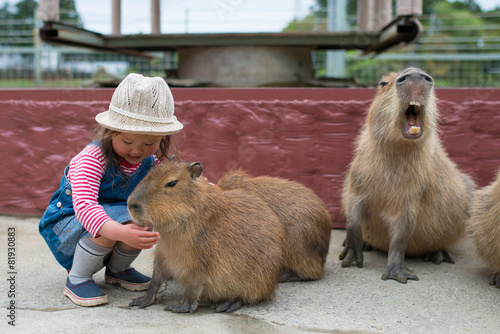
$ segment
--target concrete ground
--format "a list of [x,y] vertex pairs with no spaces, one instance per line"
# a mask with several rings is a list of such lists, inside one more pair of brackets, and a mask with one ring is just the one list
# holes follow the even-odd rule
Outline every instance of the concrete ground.
[[[141,296],[145,292],[132,292],[104,284],[103,270],[95,275],[96,282],[108,293],[110,301],[107,305],[91,308],[77,307],[62,294],[67,272],[56,262],[38,231],[38,219],[0,216],[0,256],[2,260],[0,283],[1,308],[0,333],[7,333],[211,333],[500,333],[500,289],[488,285],[490,274],[486,265],[476,257],[470,237],[464,238],[449,250],[457,263],[436,265],[416,259],[406,259],[407,266],[419,276],[420,280],[402,284],[392,280],[384,281],[380,278],[385,268],[386,255],[378,252],[365,252],[365,268],[341,268],[338,257],[345,234],[345,230],[333,230],[330,251],[325,268],[324,278],[318,281],[285,283],[279,285],[274,301],[253,306],[245,306],[231,314],[217,314],[209,307],[201,307],[193,314],[174,314],[163,310],[165,304],[176,302],[182,297],[182,288],[173,281],[159,292],[159,302],[145,309],[128,308],[128,304],[134,298]],[[147,274],[152,272],[153,250],[143,251],[135,263],[136,268]],[[15,228],[15,253],[14,268],[9,268],[8,235]],[[13,318],[15,326],[8,325]]]

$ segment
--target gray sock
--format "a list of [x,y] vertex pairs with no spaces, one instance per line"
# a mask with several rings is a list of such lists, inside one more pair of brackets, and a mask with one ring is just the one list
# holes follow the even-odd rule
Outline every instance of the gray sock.
[[69,279],[72,284],[79,284],[92,279],[93,274],[98,271],[104,266],[103,261],[105,257],[111,250],[111,248],[102,247],[96,244],[88,238],[81,238],[76,247],[72,267],[69,274]]
[[128,268],[138,255],[140,254],[141,250],[124,250],[117,242],[114,247],[109,261],[107,267],[110,271],[114,273],[118,273]]

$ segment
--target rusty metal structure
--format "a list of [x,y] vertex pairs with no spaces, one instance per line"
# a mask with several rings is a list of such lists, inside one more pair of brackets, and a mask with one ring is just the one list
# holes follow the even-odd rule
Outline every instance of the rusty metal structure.
[[[111,35],[105,35],[65,24],[59,21],[59,0],[40,0],[40,18],[43,23],[38,35],[44,42],[61,45],[67,45],[114,52],[137,56],[150,57],[149,51],[174,51],[179,53],[179,78],[213,82],[220,86],[246,86],[256,86],[269,81],[271,77],[280,82],[293,81],[297,76],[301,80],[310,80],[313,76],[312,62],[309,55],[315,50],[359,50],[366,54],[376,54],[395,48],[415,43],[422,34],[422,26],[417,17],[422,14],[422,0],[398,0],[395,15],[393,13],[391,0],[358,0],[358,29],[354,31],[303,32],[265,33],[231,33],[165,34],[160,32],[160,0],[151,0],[151,35],[121,35],[121,0],[112,0]],[[261,71],[255,72],[256,64],[262,64],[262,59],[271,60]],[[241,54],[247,54],[247,66],[241,66]],[[214,71],[204,71],[208,62]],[[226,73],[232,73],[232,77],[224,79]],[[274,66],[281,61],[284,66]],[[246,78],[252,78],[249,82]]]

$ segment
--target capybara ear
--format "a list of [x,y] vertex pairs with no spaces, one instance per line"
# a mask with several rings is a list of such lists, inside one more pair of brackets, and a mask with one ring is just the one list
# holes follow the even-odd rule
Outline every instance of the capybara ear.
[[202,174],[203,168],[200,162],[192,162],[194,163],[190,163],[187,168],[189,172],[192,179],[196,179],[197,178]]
[[168,159],[168,161],[173,161],[175,157],[175,156],[173,153]]

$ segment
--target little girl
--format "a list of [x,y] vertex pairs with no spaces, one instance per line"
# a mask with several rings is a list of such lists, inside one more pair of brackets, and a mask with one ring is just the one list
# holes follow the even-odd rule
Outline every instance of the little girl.
[[94,306],[107,303],[108,297],[92,279],[93,274],[105,266],[105,283],[136,291],[147,290],[151,278],[140,273],[130,266],[142,249],[148,249],[158,242],[159,234],[133,223],[127,209],[127,198],[152,167],[166,157],[170,143],[170,136],[184,128],[174,115],[174,101],[166,82],[160,77],[149,78],[138,74],[129,74],[115,90],[108,110],[97,115],[96,120],[99,124],[96,130],[97,140],[91,143],[73,158],[65,170],[59,188],[52,197],[39,225],[39,230],[58,262],[69,271],[63,295],[79,306]]

